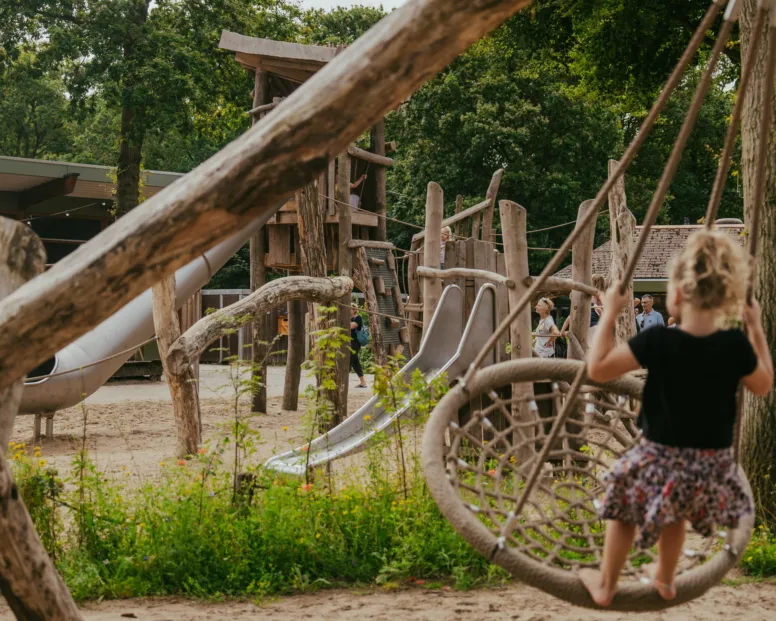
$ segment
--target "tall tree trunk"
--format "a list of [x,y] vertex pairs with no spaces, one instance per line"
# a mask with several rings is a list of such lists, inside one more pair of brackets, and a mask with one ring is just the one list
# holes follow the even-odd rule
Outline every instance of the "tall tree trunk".
[[[303,187],[297,194],[297,212],[302,272],[306,275],[316,277],[327,277],[327,268],[325,238],[325,223],[326,211],[319,206],[318,191],[315,179]],[[320,421],[321,432],[333,428],[339,408],[340,392],[336,387],[332,390],[323,390],[323,396],[331,405],[331,415]],[[320,304],[309,304],[309,314],[314,330],[325,329],[338,324],[338,312],[326,317],[320,313]],[[322,356],[316,361],[319,366],[326,364]],[[320,374],[317,375],[320,389]]]
[[121,112],[121,122],[116,195],[116,216],[120,217],[135,208],[139,204],[143,134],[141,118],[143,113],[125,105]]
[[[744,416],[741,434],[741,450],[742,462],[751,483],[759,517],[767,522],[771,528],[776,528],[776,391],[772,390],[765,398],[756,398],[745,391]],[[767,102],[773,112],[766,170],[765,202],[757,231],[748,231],[748,234],[760,234],[759,251],[754,291],[763,308],[763,325],[770,351],[776,354],[776,133],[773,128],[776,117],[776,101]],[[753,206],[754,182],[758,136],[760,129],[760,114],[762,103],[768,37],[763,33],[757,53],[757,58],[742,114],[742,162],[745,216],[748,222]],[[745,0],[741,16],[742,50],[744,55],[749,53],[748,43],[751,38],[757,0]]]
[[137,54],[139,40],[138,36],[143,37],[143,25],[147,22],[150,0],[134,0],[128,7],[126,20],[137,27],[128,29],[129,34],[123,44],[123,59],[126,72],[123,77],[121,120],[117,177],[116,214],[118,218],[133,209],[139,204],[141,175],[142,150],[145,132],[145,107],[135,102],[135,89],[140,85],[145,88],[141,82],[142,78],[134,67],[142,63]]
[[189,364],[177,372],[171,368],[168,356],[171,346],[181,335],[179,320],[176,308],[176,289],[175,276],[171,275],[163,279],[152,287],[152,304],[154,324],[164,371],[167,380],[173,406],[177,437],[176,456],[182,459],[195,454],[201,442],[201,416],[197,391],[197,382],[194,372],[193,365]]

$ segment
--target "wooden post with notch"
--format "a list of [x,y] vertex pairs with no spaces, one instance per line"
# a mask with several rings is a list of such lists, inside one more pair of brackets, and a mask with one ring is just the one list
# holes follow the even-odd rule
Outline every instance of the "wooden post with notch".
[[[617,285],[622,279],[629,259],[632,255],[635,241],[635,218],[627,207],[624,176],[621,176],[608,195],[611,239],[611,262],[609,282],[611,286]],[[632,302],[618,315],[616,323],[616,344],[626,343],[636,334],[635,317],[635,310]],[[608,175],[612,176],[619,163],[615,160],[608,160]],[[633,283],[629,282],[628,287],[628,296],[631,301],[634,297]]]
[[504,170],[499,168],[493,175],[486,194],[486,199],[490,203],[483,213],[482,220],[482,240],[488,242],[494,243],[496,240],[495,232],[493,228],[494,215],[497,196]]
[[[427,190],[425,225],[424,266],[440,270],[441,262],[441,229],[443,217],[443,190],[436,182],[429,182]],[[441,280],[437,278],[424,278],[422,283],[423,299],[423,339],[426,334],[432,318],[440,299],[442,290]]]
[[[507,277],[515,283],[515,287],[506,289],[510,308],[515,307],[528,289],[525,281],[529,274],[527,232],[527,212],[522,206],[510,201],[502,200],[499,204],[504,246],[504,257]],[[532,331],[530,306],[528,304],[510,326],[510,356],[512,360],[532,358]],[[512,384],[512,398],[529,400],[534,398],[533,384],[524,382]],[[512,413],[517,421],[533,421],[535,415],[526,401],[519,404],[513,404]],[[520,464],[526,463],[533,455],[532,444],[525,444],[524,449],[515,456]],[[532,430],[525,430],[518,440],[535,435]]]
[[[0,589],[17,620],[81,621],[81,616],[67,588],[57,572],[36,531],[35,526],[14,481],[7,460],[0,454],[0,559]],[[25,223],[0,217],[0,299],[4,298],[26,282],[44,271],[46,259],[43,243]],[[22,398],[23,378],[0,389],[0,439],[2,447],[7,447],[12,428]]]
[[[457,195],[454,213],[456,215],[460,213],[463,207],[463,195]],[[461,226],[461,222],[459,221],[453,225],[453,239],[460,237]]]
[[[577,351],[576,342],[569,350],[569,358],[583,359],[588,348],[588,335],[590,327],[591,297],[588,293],[577,290],[571,290],[571,317],[569,328],[582,348],[581,352]],[[572,280],[587,285],[592,285],[592,261],[595,233],[596,220],[593,220],[573,245],[572,256]],[[585,201],[579,206],[577,222],[581,222],[589,209],[593,205],[593,201]],[[571,344],[574,339],[570,339]]]
[[182,459],[196,454],[201,442],[201,417],[197,391],[196,378],[191,363],[176,373],[170,367],[168,360],[170,347],[181,335],[181,331],[176,306],[176,291],[175,274],[163,279],[152,287],[152,299],[153,317],[160,355],[172,402],[177,435],[176,456]]

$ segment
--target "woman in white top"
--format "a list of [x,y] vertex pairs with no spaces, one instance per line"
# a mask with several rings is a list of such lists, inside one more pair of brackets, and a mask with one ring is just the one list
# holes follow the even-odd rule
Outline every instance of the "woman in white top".
[[560,333],[550,313],[554,307],[554,303],[549,298],[541,298],[535,308],[540,317],[540,320],[537,329],[537,335],[535,349],[539,356],[545,358],[552,358],[555,354],[555,340]]

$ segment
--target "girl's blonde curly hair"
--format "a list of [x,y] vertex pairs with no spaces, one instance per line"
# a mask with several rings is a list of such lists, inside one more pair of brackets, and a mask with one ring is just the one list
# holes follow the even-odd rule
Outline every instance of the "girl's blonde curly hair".
[[726,317],[737,316],[740,312],[746,293],[750,269],[749,261],[741,245],[728,234],[717,231],[702,230],[694,233],[688,238],[686,245],[682,252],[672,260],[669,270],[670,284],[681,292],[683,300],[703,310],[717,310]]

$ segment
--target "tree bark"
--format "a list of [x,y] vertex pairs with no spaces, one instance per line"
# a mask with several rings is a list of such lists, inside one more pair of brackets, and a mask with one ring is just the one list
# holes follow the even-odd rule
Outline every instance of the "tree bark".
[[[499,206],[503,235],[505,265],[508,278],[514,282],[516,286],[507,290],[510,307],[516,306],[528,288],[525,282],[529,272],[527,235],[527,213],[524,207],[510,201],[500,201]],[[531,311],[527,305],[510,326],[510,356],[512,360],[531,358],[533,350],[532,346]],[[515,418],[522,422],[534,421],[535,415],[527,403],[512,405],[512,411]],[[532,399],[534,395],[532,384],[524,382],[512,384],[512,398]],[[525,444],[516,457],[521,464],[528,462],[533,455],[532,444]],[[526,437],[531,437],[536,434],[532,428],[515,434],[523,434],[515,438],[516,443]]]
[[[350,157],[346,151],[338,156],[338,181],[337,185],[338,213],[338,265],[340,277],[351,278],[353,273],[352,253],[348,245],[352,238],[351,208],[349,203],[350,181],[351,172],[350,167]],[[335,402],[335,418],[332,425],[337,425],[348,417],[348,404],[350,360],[351,355],[350,338],[347,343],[343,343],[337,363],[337,384],[339,388],[337,398]],[[339,301],[338,316],[338,325],[350,337],[351,309],[351,295],[348,291]]]
[[[45,248],[31,228],[20,222],[0,216],[0,301],[23,284],[43,272],[46,261]],[[23,379],[0,389],[0,435],[1,459],[9,442],[23,391]]]
[[496,243],[496,236],[493,227],[494,216],[497,196],[504,170],[499,168],[493,175],[486,194],[486,199],[488,202],[488,207],[483,214],[482,227],[482,237],[483,241],[487,241],[492,243]]
[[137,50],[140,40],[137,38],[148,18],[149,0],[141,0],[132,5],[128,18],[136,28],[131,29],[132,34],[123,42],[123,58],[125,66],[129,68],[128,75],[124,76],[124,86],[122,92],[122,102],[116,189],[116,214],[119,218],[139,205],[141,174],[142,150],[145,132],[145,106],[139,104],[135,101],[137,97],[136,91],[140,85],[137,70],[131,66],[138,63]]
[[[387,238],[387,222],[385,217],[387,214],[387,207],[386,168],[381,166],[376,166],[373,171],[375,182],[375,211],[378,216],[378,221],[375,238],[379,241],[385,241]],[[379,156],[385,156],[385,134],[384,121],[381,120],[371,128],[371,151]]]
[[[611,244],[611,261],[609,281],[610,287],[620,283],[625,273],[628,262],[633,253],[635,228],[635,218],[627,207],[627,200],[625,192],[625,178],[621,176],[608,196],[610,220]],[[618,315],[616,323],[616,344],[626,343],[636,334],[635,317],[635,309],[633,304],[628,304],[624,310]],[[618,165],[617,160],[608,160],[608,171],[609,177],[613,175]],[[632,300],[634,296],[633,282],[629,282],[628,287],[628,297]]]
[[182,179],[162,190],[29,284],[22,287],[0,304],[0,387],[5,386],[99,324],[148,288],[258,218],[269,218],[294,191],[323,170],[332,156],[338,153],[468,47],[527,4],[529,0],[491,0],[486,2],[463,0],[417,0],[388,15],[373,32],[345,50],[260,123]]
[[[745,390],[743,418],[741,432],[741,459],[753,490],[758,516],[772,529],[776,529],[776,420],[776,391],[772,390],[764,398],[756,398]],[[746,231],[750,235],[759,234],[759,253],[753,291],[762,306],[763,326],[771,354],[776,353],[776,100],[764,103],[772,110],[766,173],[765,199],[757,231]],[[760,117],[763,96],[766,55],[769,38],[764,32],[760,42],[749,88],[746,94],[742,114],[742,161],[745,219],[749,221],[753,207],[757,144],[761,121]],[[741,19],[742,51],[744,56],[749,53],[748,44],[751,37],[757,2],[753,0],[746,0],[742,7]]]
[[[585,231],[577,240],[573,247],[572,264],[572,280],[588,285],[592,285],[592,260],[595,232],[595,220],[592,220]],[[590,327],[591,296],[583,291],[573,290],[571,294],[571,311],[570,330],[575,336],[583,351],[587,353],[588,343],[588,335]],[[578,209],[577,227],[584,218],[589,209],[594,206],[593,201],[585,201]],[[579,359],[580,352],[574,352],[578,355],[572,357]]]
[[[268,366],[267,362],[269,350],[268,340],[270,332],[268,324],[268,315],[254,316],[251,333],[252,337],[251,350],[252,367],[251,372],[255,391],[252,396],[252,411],[267,413],[267,380]],[[265,256],[267,251],[265,227],[261,227],[250,240],[250,290],[254,292],[261,288],[266,282]],[[257,69],[254,76],[254,97],[253,104],[254,108],[269,103],[269,73]],[[253,116],[252,121],[253,126],[263,118],[264,113],[260,116]],[[242,358],[242,352],[238,355]]]
[[302,300],[292,300],[287,303],[288,315],[288,349],[282,406],[283,410],[297,411],[298,407],[299,389],[301,377],[301,368],[305,358],[304,347],[304,340],[305,336],[304,321],[305,315]]
[[175,303],[176,293],[175,275],[160,280],[152,289],[153,303],[153,316],[160,354],[172,401],[177,435],[176,455],[180,458],[195,455],[201,443],[201,418],[197,390],[197,381],[192,363],[198,359],[198,354],[190,359],[187,364],[176,368],[171,362],[170,349],[181,336],[179,321]]
[[[429,268],[440,269],[441,261],[441,232],[444,202],[442,189],[436,182],[429,182],[427,190],[427,196],[425,222],[424,266]],[[433,279],[425,278],[422,284],[423,306],[423,339],[428,329],[441,296],[442,286],[440,279]]]
[[[318,192],[315,180],[304,186],[297,194],[297,212],[300,246],[302,272],[307,275],[318,278],[324,278],[327,274],[327,267],[325,237],[325,210],[321,208],[318,199]],[[309,336],[310,340],[310,351],[314,349],[315,331],[328,328],[339,323],[339,310],[331,317],[322,315],[318,304],[312,304],[308,305],[309,315],[313,328]],[[333,410],[332,420],[321,421],[321,430],[324,431],[332,427],[339,408],[339,390],[325,390],[324,396],[331,403]],[[318,365],[324,365],[324,360],[320,357],[317,361]],[[320,384],[320,375],[317,380]]]
[[[67,588],[54,567],[36,532],[35,527],[11,475],[7,461],[0,454],[0,590],[17,619],[25,621],[80,621],[81,616]],[[0,300],[19,286],[43,272],[46,259],[44,246],[29,227],[20,222],[0,217]],[[23,379],[19,380],[0,391],[0,430],[2,446],[6,447],[22,397]]]
[[139,204],[142,155],[142,149],[144,134],[142,123],[143,110],[126,106],[121,109],[121,123],[120,130],[116,188],[116,216],[121,217],[133,209]]
[[368,320],[370,328],[371,342],[375,365],[384,366],[387,362],[386,349],[382,339],[381,322],[383,318],[375,314],[379,308],[374,288],[371,279],[371,272],[369,268],[365,247],[361,246],[351,250],[354,254],[353,277],[355,285],[362,291],[365,297],[365,305],[369,315]]
[[293,300],[302,299],[319,303],[329,302],[352,292],[353,284],[350,278],[316,278],[305,276],[291,276],[272,281],[247,297],[240,300],[203,318],[172,342],[166,357],[170,368],[176,373],[180,373],[190,366],[206,349],[212,342],[236,327],[236,320],[247,315],[254,317],[267,314],[271,310]]

